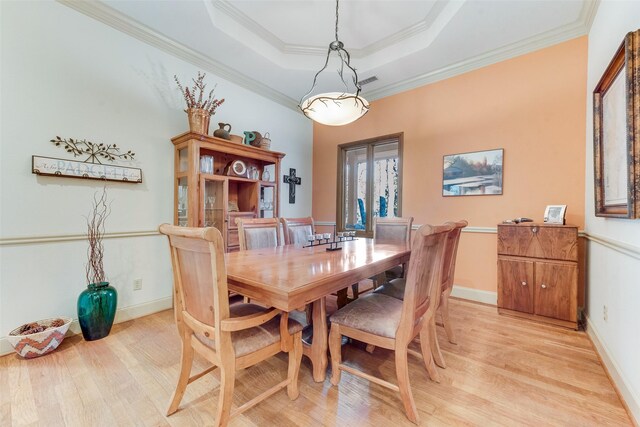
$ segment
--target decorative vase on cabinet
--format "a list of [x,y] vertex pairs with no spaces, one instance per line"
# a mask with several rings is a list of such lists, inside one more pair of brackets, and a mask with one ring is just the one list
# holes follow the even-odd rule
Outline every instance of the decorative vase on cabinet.
[[109,282],[91,283],[80,295],[77,304],[78,317],[84,339],[88,341],[98,340],[105,337],[109,334],[114,321],[117,304],[117,292],[115,288],[109,285]]
[[206,109],[198,108],[188,108],[186,111],[188,116],[189,126],[191,131],[197,133],[207,135],[209,130],[210,114]]

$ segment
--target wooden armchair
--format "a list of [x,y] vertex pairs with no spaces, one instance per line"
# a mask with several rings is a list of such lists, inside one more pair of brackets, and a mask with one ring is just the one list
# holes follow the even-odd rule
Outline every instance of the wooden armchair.
[[[454,227],[451,223],[439,226],[424,225],[415,234],[407,275],[404,301],[379,293],[373,293],[362,297],[331,315],[331,330],[329,340],[332,371],[331,384],[338,385],[343,370],[399,392],[408,418],[414,423],[418,424],[418,415],[410,386],[407,356],[411,353],[421,357],[419,353],[408,348],[410,342],[419,334],[422,356],[427,370],[432,380],[439,381],[430,346],[431,340],[429,327],[435,313],[440,285],[442,264],[447,233]],[[359,371],[341,363],[341,341],[343,335],[373,345],[393,350],[395,354],[397,385]]]
[[[462,229],[468,225],[467,220],[460,220],[456,222],[447,222],[454,227],[448,234],[445,245],[440,292],[437,308],[441,315],[443,325],[449,341],[453,344],[456,344],[456,340],[449,317],[448,301],[452,290],[457,254],[458,245]],[[374,292],[396,298],[402,300],[405,294],[405,279],[394,279],[378,288]],[[432,331],[431,335],[433,339],[432,345],[431,345],[434,356],[435,363],[440,367],[445,368],[446,364],[440,350],[439,344],[436,338],[435,323],[435,317],[434,322],[430,327]],[[371,347],[367,348],[372,351]]]
[[299,244],[304,245],[308,243],[307,239],[309,235],[315,234],[315,227],[313,217],[308,217],[304,218],[281,218],[284,235],[284,244]]
[[236,218],[236,223],[238,227],[239,242],[240,250],[259,249],[263,248],[280,246],[282,245],[280,229],[280,225],[277,218]]
[[[222,236],[217,228],[195,228],[179,227],[163,224],[159,230],[169,238],[174,276],[174,309],[177,326],[182,342],[181,370],[177,385],[167,412],[168,416],[176,412],[188,385],[216,368],[220,367],[220,389],[215,426],[226,426],[230,418],[252,407],[267,397],[285,387],[291,400],[298,398],[298,377],[302,354],[301,325],[276,309],[268,309],[252,304],[239,304],[229,307],[227,280]],[[289,353],[288,378],[231,412],[236,369],[245,369],[282,351]],[[190,376],[195,351],[211,363],[211,367],[198,374]]]

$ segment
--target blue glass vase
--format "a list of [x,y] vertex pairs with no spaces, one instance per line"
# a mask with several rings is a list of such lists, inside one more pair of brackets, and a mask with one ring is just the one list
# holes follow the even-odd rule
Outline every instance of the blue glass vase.
[[105,337],[109,334],[114,321],[117,304],[117,292],[115,288],[109,285],[109,282],[91,283],[79,296],[77,304],[78,317],[84,339],[88,341],[97,340]]

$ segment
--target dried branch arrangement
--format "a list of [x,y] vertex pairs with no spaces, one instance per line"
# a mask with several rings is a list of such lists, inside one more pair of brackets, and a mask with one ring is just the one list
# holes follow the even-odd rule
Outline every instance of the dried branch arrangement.
[[94,194],[93,204],[90,213],[86,218],[87,222],[87,238],[89,246],[87,251],[88,259],[86,267],[86,278],[88,284],[104,282],[106,278],[104,271],[103,261],[104,253],[103,239],[105,232],[105,221],[111,212],[110,205],[107,204],[106,184],[103,188],[101,196],[98,199],[98,193]]
[[49,140],[57,146],[63,146],[66,151],[73,154],[75,158],[76,156],[86,155],[90,156],[83,162],[100,163],[99,157],[111,161],[115,161],[116,159],[133,160],[135,153],[130,150],[125,153],[120,153],[120,148],[115,144],[94,143],[85,139],[82,140],[70,138],[68,139],[57,136],[55,139]]
[[224,98],[219,100],[213,97],[214,92],[217,85],[210,91],[206,101],[204,97],[206,90],[206,84],[204,80],[206,73],[200,73],[199,71],[197,79],[192,79],[194,85],[190,88],[188,87],[184,88],[178,79],[176,75],[174,75],[174,79],[186,102],[187,108],[205,109],[210,115],[214,115],[216,110],[225,100]]

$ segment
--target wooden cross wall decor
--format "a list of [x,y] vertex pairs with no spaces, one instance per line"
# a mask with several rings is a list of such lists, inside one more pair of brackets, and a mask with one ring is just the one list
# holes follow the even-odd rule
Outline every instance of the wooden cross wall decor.
[[296,185],[301,185],[301,178],[296,176],[296,168],[290,168],[289,175],[283,175],[283,182],[289,184],[289,203],[291,204],[295,203],[295,193]]

